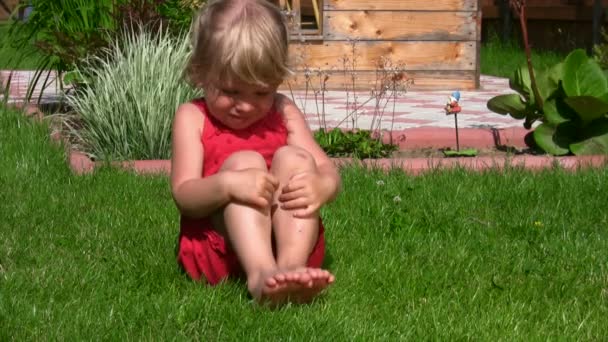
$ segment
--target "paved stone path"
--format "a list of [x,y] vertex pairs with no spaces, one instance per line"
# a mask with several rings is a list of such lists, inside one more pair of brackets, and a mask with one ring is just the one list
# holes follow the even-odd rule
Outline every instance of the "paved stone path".
[[[381,102],[381,106],[375,106],[375,100],[368,93],[358,93],[357,106],[354,105],[353,95],[345,92],[328,91],[325,95],[325,109],[321,107],[322,102],[319,94],[316,101],[314,94],[305,95],[302,91],[294,93],[295,101],[306,114],[312,127],[322,126],[323,116],[318,114],[326,113],[325,122],[327,127],[339,126],[352,129],[354,123],[356,128],[377,128],[379,120],[381,129],[398,130],[426,127],[449,128],[454,128],[454,117],[445,115],[444,108],[451,91],[412,91],[399,95],[394,104],[392,100]],[[522,122],[511,118],[491,112],[486,105],[488,100],[494,96],[513,92],[508,85],[508,79],[486,76],[481,76],[480,82],[481,86],[479,90],[469,91],[460,91],[461,95],[460,104],[463,109],[458,116],[458,126],[464,128],[506,128],[522,126]],[[358,109],[354,115],[354,107]]]
[[[437,128],[454,128],[454,117],[445,115],[443,108],[451,91],[410,91],[397,97],[395,101],[383,99],[379,106],[369,93],[352,93],[336,91],[325,91],[323,102],[321,94],[308,93],[300,91],[291,94],[297,105],[305,112],[311,128],[327,127],[358,128],[362,129],[379,128],[386,130],[398,131],[407,129],[432,127]],[[460,128],[472,128],[497,129],[521,127],[523,122],[490,111],[486,106],[487,101],[494,96],[513,92],[508,86],[508,79],[482,75],[480,80],[481,88],[473,91],[461,91],[460,103],[463,110],[458,116],[458,124]],[[13,74],[10,101],[20,101],[25,97],[27,85],[34,75],[29,70]],[[48,84],[43,90],[40,84],[34,93],[35,98],[42,92],[42,102],[56,101],[58,90],[57,83],[52,73]],[[8,71],[0,71],[0,82],[5,83],[8,76]],[[41,81],[47,76],[43,74]]]

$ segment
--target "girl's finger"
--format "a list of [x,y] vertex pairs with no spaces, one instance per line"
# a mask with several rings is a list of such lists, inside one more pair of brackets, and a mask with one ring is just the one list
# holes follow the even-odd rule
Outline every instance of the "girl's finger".
[[271,202],[261,196],[257,196],[251,199],[254,206],[261,208],[263,208],[267,207],[270,203]]
[[298,210],[292,215],[296,218],[307,218],[313,215],[317,210],[317,209],[309,205],[305,208],[300,210]]
[[305,177],[310,173],[307,172],[300,172],[302,173],[297,173],[293,175],[290,177],[290,181],[295,180],[301,179]]
[[285,210],[303,209],[307,207],[308,205],[308,200],[304,198],[299,198],[297,199],[296,199],[284,202],[281,203],[281,208]]
[[301,189],[305,187],[305,184],[300,182],[295,182],[291,181],[284,187],[283,188],[281,192],[284,193],[286,193],[296,191]]
[[278,198],[280,202],[285,202],[294,200],[298,198],[305,198],[307,193],[301,190],[300,190],[298,191],[294,191],[280,194]]
[[273,194],[276,192],[276,186],[275,188],[272,184],[268,183],[266,184],[265,185],[264,190]]
[[273,175],[269,173],[268,175],[267,173],[267,178],[268,182],[272,185],[275,190],[279,185],[280,182],[279,182],[278,178]]
[[274,192],[270,191],[271,190],[266,190],[263,194],[263,196],[266,200],[268,203],[272,203],[274,195]]

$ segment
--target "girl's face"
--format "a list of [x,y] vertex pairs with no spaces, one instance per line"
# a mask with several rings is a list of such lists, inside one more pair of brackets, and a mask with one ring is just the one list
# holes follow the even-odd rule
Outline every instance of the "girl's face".
[[270,110],[273,104],[278,85],[276,86],[263,87],[258,85],[252,85],[241,82],[226,82],[217,87],[208,87],[205,96],[206,102],[211,115],[216,119],[229,128],[237,130],[246,128],[264,117]]

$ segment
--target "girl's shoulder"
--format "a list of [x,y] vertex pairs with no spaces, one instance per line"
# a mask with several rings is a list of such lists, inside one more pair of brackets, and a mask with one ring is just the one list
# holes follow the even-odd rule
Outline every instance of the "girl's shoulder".
[[287,122],[295,116],[299,116],[301,113],[296,105],[290,98],[283,94],[277,93],[275,102],[275,106],[276,110],[283,118]]
[[205,118],[206,114],[204,108],[204,101],[202,105],[198,102],[203,100],[193,100],[193,101],[181,104],[177,109],[175,114],[174,121],[174,126],[179,127],[193,127],[201,129],[203,128],[205,122]]

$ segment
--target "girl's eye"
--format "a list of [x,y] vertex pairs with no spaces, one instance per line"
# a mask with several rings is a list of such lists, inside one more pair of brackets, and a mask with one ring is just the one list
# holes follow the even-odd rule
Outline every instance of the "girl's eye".
[[238,92],[234,90],[228,89],[223,89],[221,90],[224,94],[229,95],[236,95]]
[[269,95],[271,93],[269,92],[257,92],[256,95],[260,97],[264,97]]

